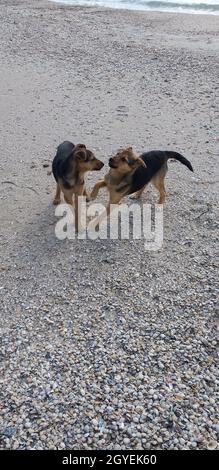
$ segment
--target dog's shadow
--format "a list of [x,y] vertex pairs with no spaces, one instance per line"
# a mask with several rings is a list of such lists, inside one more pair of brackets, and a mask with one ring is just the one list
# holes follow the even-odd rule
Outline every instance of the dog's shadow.
[[[121,240],[121,237],[112,240],[109,237],[102,239],[98,237],[94,239],[89,238],[85,231],[78,234],[71,233],[72,237],[70,240],[66,232],[66,238],[63,230],[63,239],[58,239],[56,227],[62,217],[55,215],[55,207],[50,203],[29,221],[22,233],[23,258],[27,258],[30,263],[44,264],[48,263],[48,267],[52,264],[58,263],[65,264],[71,263],[74,261],[78,263],[86,263],[88,268],[92,265],[92,262],[99,263],[106,263],[110,264],[115,259],[122,256],[123,251],[128,250],[125,246],[129,240]],[[15,250],[18,248],[15,245]]]

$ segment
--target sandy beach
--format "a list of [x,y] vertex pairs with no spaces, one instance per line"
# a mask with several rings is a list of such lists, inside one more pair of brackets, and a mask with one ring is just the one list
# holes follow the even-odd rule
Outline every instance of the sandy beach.
[[[0,0],[0,130],[1,146],[0,169],[0,251],[0,286],[1,302],[0,447],[6,449],[196,449],[216,448],[218,428],[216,409],[216,331],[217,323],[216,290],[216,265],[218,178],[216,170],[219,143],[217,91],[218,16],[135,12],[83,7],[72,8],[46,1]],[[164,210],[164,245],[158,252],[144,251],[140,240],[90,240],[58,241],[53,230],[57,221],[52,203],[55,185],[51,171],[51,162],[58,144],[64,140],[86,143],[104,163],[120,147],[131,145],[139,152],[154,149],[172,149],[180,152],[192,162],[194,174],[178,162],[170,162],[167,183],[168,198]],[[88,175],[88,189],[106,172],[106,165],[98,174]],[[155,203],[157,196],[151,187],[143,197],[143,202]],[[107,194],[103,190],[97,201],[107,203]]]

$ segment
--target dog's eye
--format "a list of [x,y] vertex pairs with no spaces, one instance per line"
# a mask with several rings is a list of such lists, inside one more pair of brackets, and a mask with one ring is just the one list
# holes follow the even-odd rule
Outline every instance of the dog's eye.
[[87,155],[86,159],[87,161],[91,161],[94,160],[94,157],[91,152],[87,151]]

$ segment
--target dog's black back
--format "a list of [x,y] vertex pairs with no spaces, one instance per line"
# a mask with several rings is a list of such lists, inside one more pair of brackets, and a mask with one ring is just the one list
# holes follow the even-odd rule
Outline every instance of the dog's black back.
[[193,171],[192,165],[187,159],[177,152],[167,151],[153,150],[155,151],[146,152],[140,155],[140,158],[146,163],[146,169],[142,166],[136,169],[132,177],[131,185],[127,194],[132,194],[138,191],[144,187],[162,167],[164,165],[166,165],[169,158],[173,158],[179,161],[190,169],[190,171]]
[[57,151],[52,164],[52,169],[54,177],[57,182],[60,177],[62,179],[69,171],[70,160],[72,156],[75,146],[74,144],[68,141],[64,141],[64,142],[60,144],[57,148]]

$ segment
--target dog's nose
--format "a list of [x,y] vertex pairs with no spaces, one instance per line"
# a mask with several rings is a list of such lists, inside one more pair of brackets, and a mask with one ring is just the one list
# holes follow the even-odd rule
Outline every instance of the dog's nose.
[[109,159],[109,163],[112,163],[113,161],[112,157],[110,158]]
[[104,163],[100,161],[98,161],[95,168],[96,170],[100,170],[104,165]]

